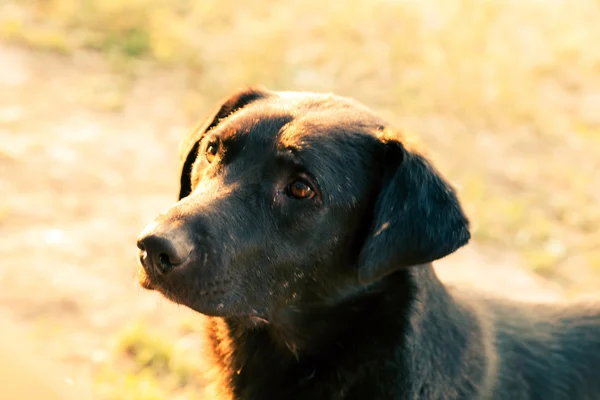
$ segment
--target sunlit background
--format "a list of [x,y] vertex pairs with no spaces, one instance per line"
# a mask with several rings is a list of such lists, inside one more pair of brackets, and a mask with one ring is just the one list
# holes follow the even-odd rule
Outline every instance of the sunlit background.
[[178,144],[184,133],[231,91],[246,84],[261,84],[271,89],[322,91],[355,97],[373,108],[400,129],[417,134],[429,150],[430,156],[456,187],[472,221],[473,243],[437,265],[445,280],[459,279],[485,289],[531,300],[567,298],[600,292],[600,4],[594,0],[378,0],[328,1],[307,0],[0,0],[0,312],[7,324],[17,328],[34,353],[64,370],[65,382],[91,389],[98,400],[202,399],[197,316],[137,287],[135,276],[135,238],[146,223],[176,200],[178,179]]

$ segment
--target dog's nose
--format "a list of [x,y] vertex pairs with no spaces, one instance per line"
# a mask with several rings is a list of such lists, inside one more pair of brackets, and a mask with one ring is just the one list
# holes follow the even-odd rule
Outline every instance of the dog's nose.
[[191,253],[194,247],[188,235],[184,230],[178,229],[171,231],[165,231],[165,229],[157,229],[158,227],[145,230],[138,238],[137,245],[142,254],[140,256],[142,262],[146,267],[150,267],[160,274],[167,274],[175,267],[183,263]]

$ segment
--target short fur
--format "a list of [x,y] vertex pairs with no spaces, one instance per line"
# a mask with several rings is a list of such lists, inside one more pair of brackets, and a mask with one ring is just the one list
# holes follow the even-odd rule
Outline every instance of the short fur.
[[[565,306],[523,304],[456,289],[441,283],[430,264],[464,246],[470,238],[468,222],[452,187],[423,155],[409,148],[377,115],[355,101],[332,95],[278,92],[249,87],[225,99],[204,123],[190,133],[181,148],[182,166],[179,201],[157,219],[139,236],[141,285],[159,291],[169,299],[205,314],[213,374],[212,399],[264,400],[325,399],[507,399],[600,399],[600,309],[589,305]],[[309,184],[316,196],[300,200],[290,195],[290,183],[298,179]],[[206,155],[218,147],[213,160]]]

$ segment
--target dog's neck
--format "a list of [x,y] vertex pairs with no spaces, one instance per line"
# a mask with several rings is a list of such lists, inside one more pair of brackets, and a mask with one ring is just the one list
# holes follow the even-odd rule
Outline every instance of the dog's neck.
[[[228,380],[235,386],[243,385],[244,380],[264,379],[267,385],[274,377],[261,377],[262,371],[273,371],[267,365],[279,365],[283,375],[286,370],[294,371],[293,376],[304,373],[308,377],[317,365],[346,365],[350,362],[360,368],[369,363],[377,363],[377,357],[393,349],[401,349],[407,354],[403,358],[408,363],[406,371],[423,375],[412,377],[406,381],[412,385],[427,386],[427,379],[455,379],[459,372],[451,372],[446,376],[424,376],[443,369],[434,366],[443,359],[457,357],[468,347],[470,338],[460,336],[464,332],[458,328],[464,318],[470,318],[470,314],[454,301],[429,264],[401,270],[383,279],[360,295],[331,306],[309,310],[293,310],[267,325],[248,329],[248,323],[235,319],[213,318],[212,350]],[[352,351],[354,346],[364,348],[372,336],[372,329],[377,329],[377,341],[372,343],[373,350],[365,352],[373,358],[365,361]]]
[[[295,358],[329,356],[339,350],[344,351],[345,345],[355,342],[363,342],[368,333],[363,331],[369,327],[385,325],[396,325],[399,330],[407,317],[402,313],[410,302],[414,291],[406,271],[401,271],[371,287],[358,290],[350,290],[337,301],[329,301],[325,304],[301,308],[287,308],[278,313],[272,323],[266,327],[266,331],[276,343],[290,351]],[[397,338],[390,338],[393,342]]]
[[[488,327],[482,326],[472,305],[455,298],[438,278],[432,265],[411,269],[410,278],[417,288],[407,313],[408,317],[403,331],[406,339],[402,347],[403,359],[411,365],[407,370],[412,374],[406,381],[408,386],[407,391],[413,393],[420,393],[423,398],[446,398],[450,394],[434,392],[435,388],[445,388],[456,392],[449,398],[469,398],[475,387],[486,390],[489,385],[493,385],[493,370],[496,362],[493,349],[485,347],[491,342],[483,339]],[[445,382],[445,384],[431,385],[431,382]]]

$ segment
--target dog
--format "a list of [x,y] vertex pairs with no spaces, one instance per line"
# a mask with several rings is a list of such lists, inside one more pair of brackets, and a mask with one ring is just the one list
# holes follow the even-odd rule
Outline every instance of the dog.
[[242,88],[223,100],[209,117],[182,142],[179,201],[149,224],[138,238],[140,285],[204,315],[211,383],[209,399],[263,400],[472,399],[600,399],[600,307],[589,305],[554,305],[519,303],[443,284],[436,275],[431,263],[456,251],[470,241],[469,221],[452,186],[416,147],[368,108],[355,100],[330,94],[272,91],[259,87]]

